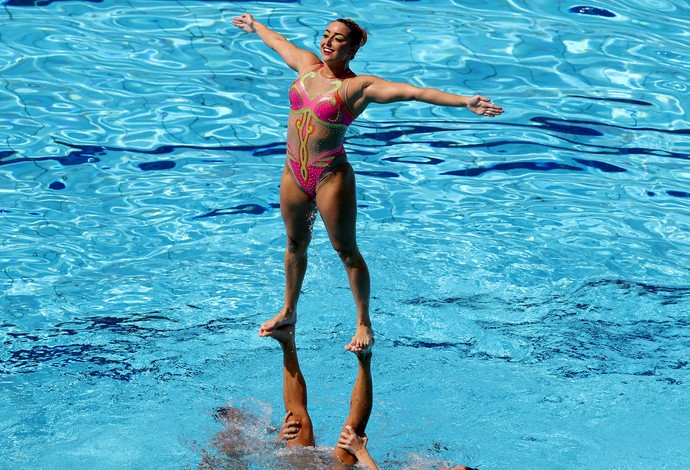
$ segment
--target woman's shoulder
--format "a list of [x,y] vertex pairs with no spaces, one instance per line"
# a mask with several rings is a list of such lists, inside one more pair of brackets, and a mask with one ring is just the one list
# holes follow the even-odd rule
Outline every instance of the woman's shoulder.
[[307,60],[302,63],[299,68],[297,72],[300,77],[305,74],[311,72],[315,71],[323,66],[323,62],[319,59],[314,56],[314,60]]
[[348,80],[351,82],[349,86],[355,88],[362,89],[366,88],[372,84],[383,79],[374,75],[366,74],[359,75],[355,75]]

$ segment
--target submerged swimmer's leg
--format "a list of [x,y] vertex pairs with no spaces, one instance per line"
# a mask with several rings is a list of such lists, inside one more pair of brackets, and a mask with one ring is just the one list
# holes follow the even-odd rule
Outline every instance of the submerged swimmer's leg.
[[[250,454],[250,449],[256,448],[259,444],[258,439],[252,436],[247,431],[248,423],[252,421],[257,421],[257,417],[238,408],[230,406],[224,406],[217,409],[214,416],[223,426],[224,429],[216,434],[212,441],[213,446],[218,450],[223,458],[228,458],[239,462],[244,457]],[[215,468],[211,463],[213,458],[212,454],[205,454],[202,458],[202,463],[210,465],[206,467],[200,463],[199,468]]]
[[[283,439],[287,441],[287,447],[300,446],[315,446],[314,438],[311,420],[307,410],[307,390],[305,380],[301,372],[298,360],[295,341],[295,328],[293,324],[270,330],[266,335],[274,338],[280,343],[283,353],[283,396],[286,413],[281,434]],[[290,434],[289,438],[284,433]]]
[[284,258],[285,282],[284,305],[280,312],[273,318],[261,324],[259,336],[268,336],[271,330],[288,325],[295,325],[297,318],[297,304],[307,268],[307,250],[311,239],[312,227],[314,219],[314,201],[300,189],[290,169],[285,165],[280,190],[280,206],[287,237],[287,245]]
[[[365,351],[355,351],[358,361],[358,374],[352,391],[350,405],[350,411],[341,432],[346,433],[348,425],[359,437],[366,437],[365,430],[371,413],[373,401],[373,386],[371,372],[371,365],[372,353],[370,348]],[[351,465],[357,462],[357,458],[343,448],[335,447],[335,458],[344,463]]]
[[355,176],[350,164],[346,163],[336,169],[325,179],[319,185],[316,196],[316,203],[329,235],[330,241],[340,257],[347,272],[349,282],[357,310],[357,330],[346,348],[352,351],[365,351],[370,348],[374,341],[374,335],[369,314],[370,286],[370,278],[367,265],[357,246],[356,239],[356,226],[357,208],[356,199]]

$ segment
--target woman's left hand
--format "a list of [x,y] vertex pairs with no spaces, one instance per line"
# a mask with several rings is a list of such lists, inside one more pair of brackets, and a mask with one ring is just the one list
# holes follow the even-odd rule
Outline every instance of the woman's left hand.
[[467,108],[471,111],[476,114],[485,116],[492,117],[502,114],[504,112],[503,108],[499,106],[492,103],[490,99],[487,98],[480,95],[476,95],[468,99]]

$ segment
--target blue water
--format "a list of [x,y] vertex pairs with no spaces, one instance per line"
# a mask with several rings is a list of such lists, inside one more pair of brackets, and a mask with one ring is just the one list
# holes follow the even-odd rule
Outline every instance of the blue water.
[[[311,1],[292,2],[4,0],[0,9],[0,287],[0,467],[9,469],[142,468],[239,468],[213,444],[223,427],[213,414],[221,406],[236,406],[252,414],[245,431],[257,443],[248,468],[275,468],[282,457],[272,447],[266,429],[282,418],[279,348],[255,335],[259,324],[282,305],[284,235],[278,207],[278,182],[283,163],[288,86],[295,76],[257,39],[231,27],[230,18],[247,10],[303,47],[313,49],[324,25],[338,16],[351,16],[369,30],[370,39],[352,64],[354,71],[465,94],[481,92],[506,108],[504,116],[486,120],[461,109],[436,108],[414,103],[372,107],[354,124],[345,144],[358,176],[359,242],[372,274],[372,315],[377,338],[374,359],[375,404],[368,429],[370,450],[382,468],[428,469],[455,462],[487,469],[677,469],[690,467],[690,314],[690,140],[688,88],[690,5],[680,0],[571,2],[537,1]],[[347,411],[356,360],[342,349],[353,333],[355,314],[345,275],[321,223],[317,221],[300,311],[298,342],[318,444],[324,449],[334,444]]]

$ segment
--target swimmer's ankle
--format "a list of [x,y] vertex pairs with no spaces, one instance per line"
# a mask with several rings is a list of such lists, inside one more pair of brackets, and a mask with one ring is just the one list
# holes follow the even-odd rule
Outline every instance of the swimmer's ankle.
[[285,326],[295,325],[297,321],[297,313],[296,309],[284,307],[280,312],[270,319],[264,322],[260,326],[260,332],[267,332],[271,330]]

